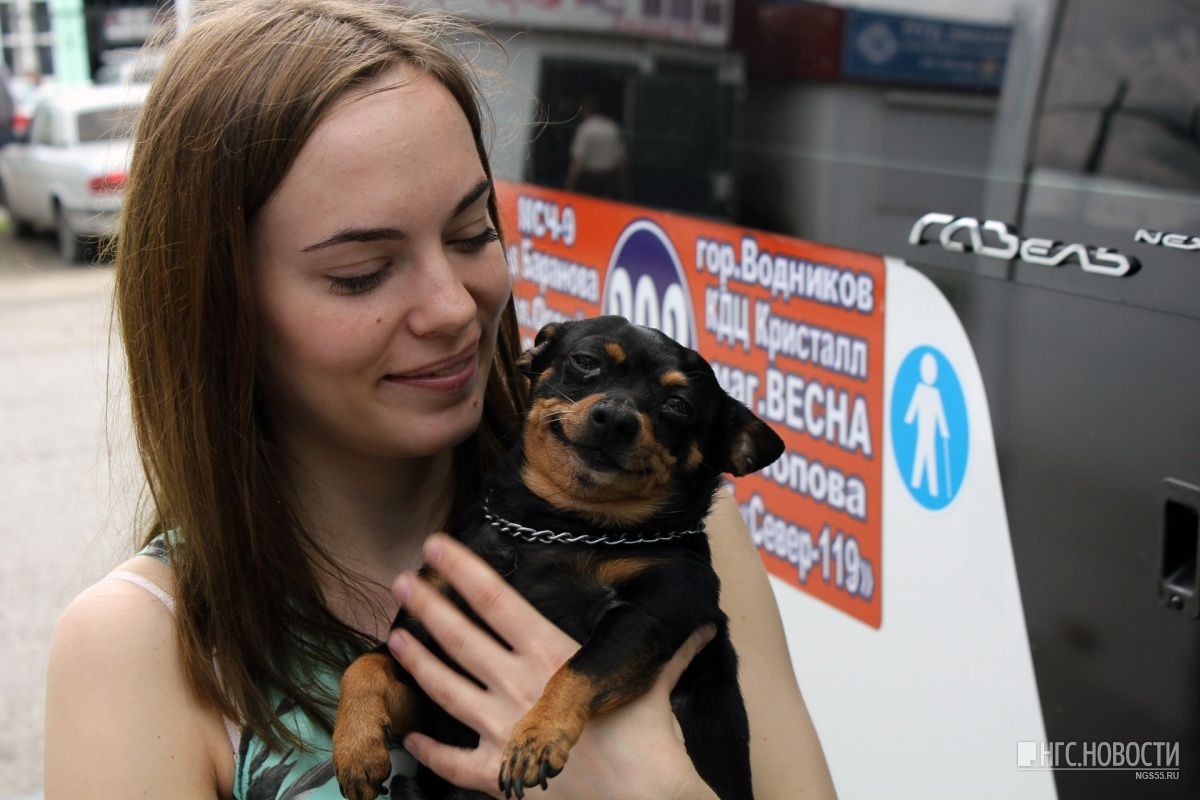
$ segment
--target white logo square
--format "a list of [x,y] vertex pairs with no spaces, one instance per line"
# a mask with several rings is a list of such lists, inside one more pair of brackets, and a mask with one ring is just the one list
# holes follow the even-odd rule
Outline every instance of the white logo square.
[[1034,741],[1019,741],[1017,744],[1017,767],[1034,767],[1038,766],[1039,743]]

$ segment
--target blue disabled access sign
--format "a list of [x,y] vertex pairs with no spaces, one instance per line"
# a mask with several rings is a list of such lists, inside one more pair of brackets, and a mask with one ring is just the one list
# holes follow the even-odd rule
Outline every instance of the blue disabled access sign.
[[919,346],[909,353],[902,363],[893,386],[890,425],[896,461],[904,483],[915,500],[927,509],[936,510],[944,508],[952,502],[962,487],[969,461],[969,420],[965,399],[957,373],[942,352],[930,346]]
[[840,72],[844,77],[904,84],[947,86],[982,89],[1000,89],[1012,34],[1009,26],[961,23],[923,17],[865,11],[850,9],[846,15]]

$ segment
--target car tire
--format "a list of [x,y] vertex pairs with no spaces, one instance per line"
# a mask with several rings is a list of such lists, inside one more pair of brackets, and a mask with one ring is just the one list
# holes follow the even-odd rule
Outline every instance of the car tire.
[[12,210],[7,198],[7,192],[6,188],[2,182],[0,182],[0,204],[6,208],[14,230],[14,234],[16,238],[29,238],[35,235],[35,231],[32,225],[28,222],[17,218]]
[[14,236],[19,239],[26,239],[33,238],[37,232],[33,225],[30,222],[14,217],[10,209],[9,215],[13,225]]
[[68,264],[82,263],[85,259],[86,249],[86,243],[71,230],[67,221],[66,216],[61,207],[56,207],[56,224],[55,228],[60,258]]

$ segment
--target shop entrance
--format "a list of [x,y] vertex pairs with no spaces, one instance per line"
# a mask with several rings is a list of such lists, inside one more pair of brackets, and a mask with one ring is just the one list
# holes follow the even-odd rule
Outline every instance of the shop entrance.
[[533,179],[536,184],[563,189],[569,164],[572,138],[580,122],[580,107],[585,98],[592,97],[598,101],[599,113],[612,119],[625,130],[627,145],[629,141],[629,129],[626,123],[627,86],[635,78],[636,70],[632,65],[562,59],[544,59],[541,65],[541,82],[539,97],[545,109],[546,122],[533,144]]
[[737,85],[719,81],[716,67],[658,63],[653,74],[645,74],[631,64],[546,58],[541,63],[540,99],[546,108],[547,122],[532,145],[533,182],[562,189],[570,162],[569,147],[580,120],[579,107],[586,96],[596,98],[601,113],[619,123],[625,134],[630,166],[628,202],[717,218],[730,218],[734,197],[732,154],[738,94]]

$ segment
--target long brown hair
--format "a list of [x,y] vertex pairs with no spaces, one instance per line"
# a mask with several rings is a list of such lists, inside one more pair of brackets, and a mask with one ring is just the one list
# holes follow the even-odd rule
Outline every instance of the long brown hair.
[[[256,322],[251,292],[247,229],[250,221],[279,185],[306,139],[341,95],[401,61],[437,78],[453,94],[468,119],[485,172],[491,177],[485,143],[483,105],[474,74],[453,47],[467,27],[443,15],[415,12],[393,4],[349,0],[218,0],[195,4],[193,24],[173,45],[152,87],[138,125],[116,263],[115,304],[127,355],[133,422],[154,516],[145,539],[172,530],[177,536],[170,555],[177,583],[177,624],[187,678],[199,697],[273,746],[306,746],[280,721],[270,692],[278,691],[328,730],[334,699],[317,676],[342,667],[369,642],[329,611],[318,581],[324,573],[348,580],[305,529],[279,463],[256,388]],[[470,499],[488,465],[507,449],[525,385],[513,367],[519,346],[511,299],[503,316],[480,429],[454,452],[455,505]],[[499,228],[494,197],[488,211]]]

